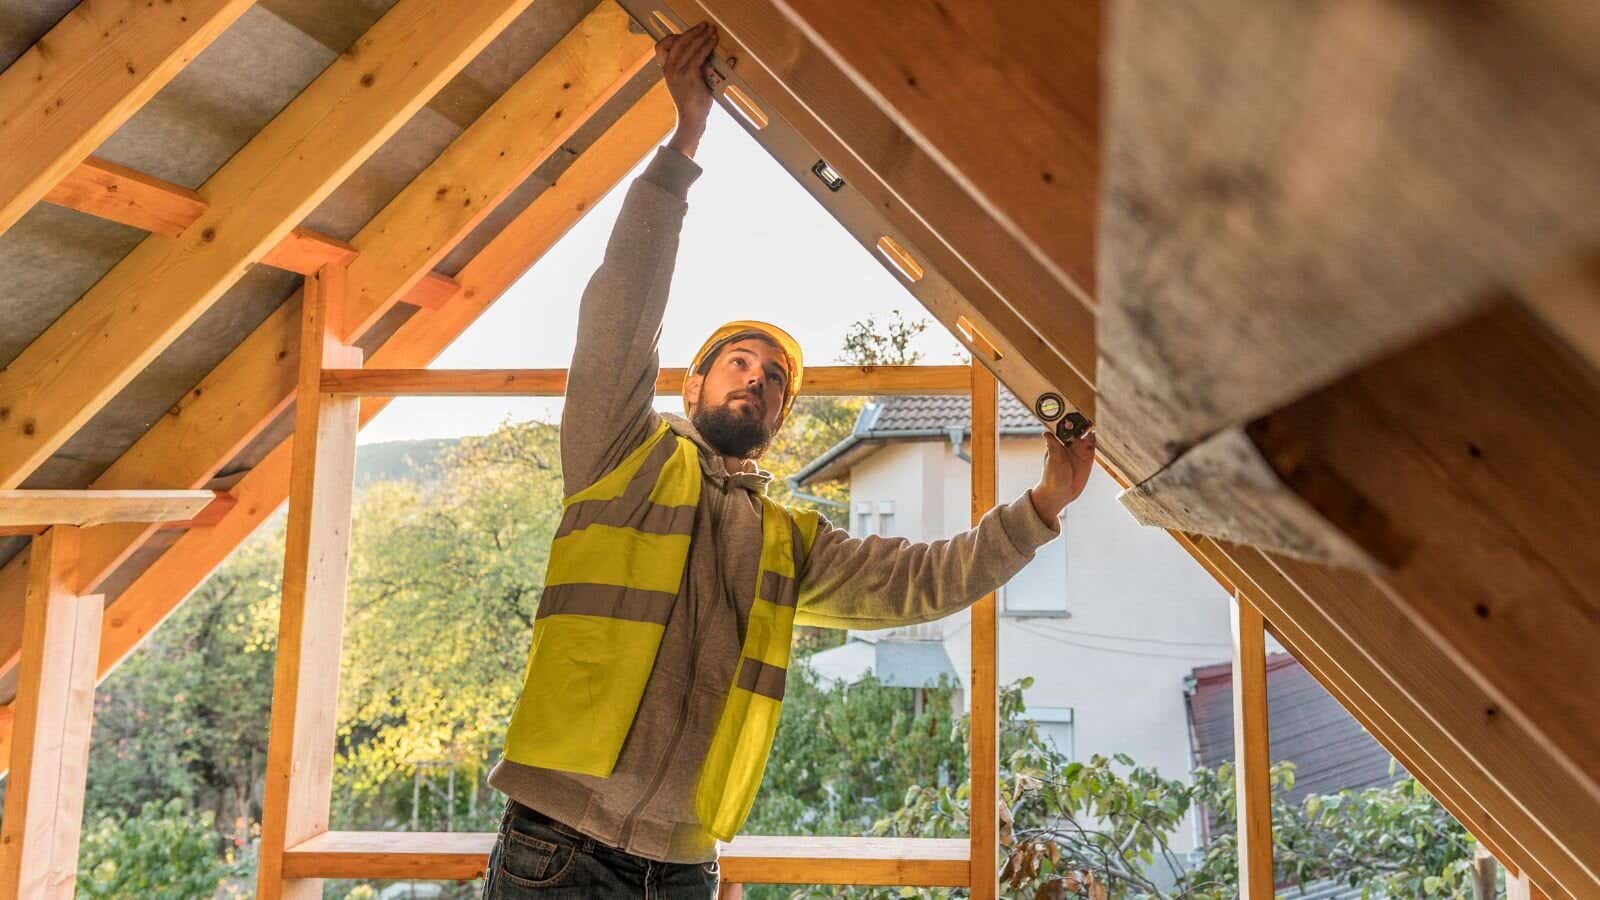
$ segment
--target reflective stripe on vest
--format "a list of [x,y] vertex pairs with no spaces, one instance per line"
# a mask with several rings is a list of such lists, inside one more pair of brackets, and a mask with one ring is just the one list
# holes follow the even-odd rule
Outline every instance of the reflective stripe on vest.
[[[666,422],[601,481],[566,499],[537,613],[525,684],[508,730],[506,758],[528,765],[609,777],[630,728],[682,582],[702,477],[694,443],[671,434]],[[698,780],[695,803],[703,827],[720,840],[731,840],[746,818],[760,784],[780,714],[797,598],[797,573],[816,535],[818,519],[815,512],[787,509],[762,496],[762,557],[740,660]]]

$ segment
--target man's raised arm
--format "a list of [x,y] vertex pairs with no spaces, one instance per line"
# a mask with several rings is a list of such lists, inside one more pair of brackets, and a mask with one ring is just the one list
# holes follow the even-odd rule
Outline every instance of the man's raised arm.
[[628,190],[602,260],[582,295],[575,350],[569,369],[561,426],[562,463],[566,494],[588,486],[620,462],[652,432],[658,420],[652,406],[659,365],[658,345],[689,189],[702,170],[692,159],[710,113],[711,95],[702,71],[716,40],[715,28],[698,27],[658,42],[657,59],[678,111],[678,128]]

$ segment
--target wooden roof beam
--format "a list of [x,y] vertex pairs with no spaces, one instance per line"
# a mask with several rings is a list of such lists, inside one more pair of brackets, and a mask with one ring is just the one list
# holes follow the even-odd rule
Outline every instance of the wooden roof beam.
[[149,235],[0,372],[0,395],[6,398],[7,415],[0,436],[0,488],[16,487],[232,286],[250,264],[257,263],[532,0],[491,0],[465,5],[437,0],[400,0],[346,53],[341,55],[198,190],[209,206],[180,238]]
[[157,5],[141,0],[85,0],[60,20],[43,38],[0,73],[0,147],[8,148],[6,164],[0,168],[0,230],[2,234],[164,86],[250,6],[252,0],[180,0]]
[[202,490],[33,490],[0,490],[0,527],[31,526],[87,526],[114,523],[159,523],[192,519],[214,500],[215,492]]
[[[612,4],[602,4],[465,132],[352,240],[359,253],[348,272],[352,312],[341,323],[341,337],[352,342],[401,296],[414,302],[421,291],[433,290],[434,279],[413,280],[468,233],[481,217],[553,152],[649,58],[653,47],[645,37],[628,33],[625,16]],[[177,484],[200,487],[293,401],[300,303],[291,299],[274,312],[93,483],[97,488],[130,488]],[[130,527],[98,530],[86,537],[80,564],[86,584],[96,584],[149,537],[153,529]],[[19,614],[26,561],[14,558],[0,570],[0,626]],[[670,121],[670,101],[653,92],[623,119],[651,132],[664,104]],[[15,641],[0,627],[0,672],[15,658]],[[456,295],[457,283],[451,282],[441,298]],[[573,211],[557,209],[546,214],[560,219]],[[632,132],[625,128],[615,140],[625,143]],[[437,309],[438,302],[418,306]]]
[[[1096,320],[1089,292],[1060,282],[986,211],[940,163],[769,0],[665,0],[660,4],[684,24],[709,19],[720,24],[722,55],[737,59],[736,72],[762,107],[778,115],[885,220],[910,254],[943,277],[959,296],[927,291],[917,296],[942,325],[977,354],[983,355],[1015,395],[1031,399],[1047,389],[1061,393],[1073,407],[1093,419]],[[625,5],[642,10],[651,5],[643,0],[625,0]],[[801,185],[817,192],[808,172]]]
[[[1054,3],[959,4],[946,7],[906,0],[863,4],[851,0],[770,0],[774,5],[864,91],[985,210],[988,217],[1030,251],[1062,285],[1084,299],[1095,292],[1095,231],[1099,213],[1100,121],[1102,4],[1097,0]],[[995,140],[1004,135],[1004,152],[996,152]]]
[[[463,289],[444,307],[418,311],[368,359],[368,365],[393,368],[425,366],[486,309],[669,132],[676,116],[664,86],[658,84],[574,161],[558,182],[539,195],[458,273]],[[175,471],[176,466],[194,466],[203,481],[290,401],[298,355],[292,351],[298,332],[292,322],[275,330],[280,343],[267,343],[248,359],[229,358],[201,385],[232,384],[236,390],[213,392],[218,407],[200,406],[201,394],[181,414],[163,419],[145,439],[159,438],[153,445],[137,444],[102,477],[136,481]],[[287,497],[290,441],[276,447],[227,493],[237,502],[213,527],[189,530],[109,607],[100,648],[99,677],[104,677]],[[27,575],[27,563],[14,560],[0,571],[0,674],[15,666],[15,637]],[[109,538],[120,532],[121,539],[98,544],[80,566],[84,573],[103,572],[142,545],[148,533],[143,529],[97,528]],[[362,405],[363,424],[387,404],[381,398],[367,398]],[[0,744],[10,727],[0,717]],[[290,384],[281,383],[285,364]]]

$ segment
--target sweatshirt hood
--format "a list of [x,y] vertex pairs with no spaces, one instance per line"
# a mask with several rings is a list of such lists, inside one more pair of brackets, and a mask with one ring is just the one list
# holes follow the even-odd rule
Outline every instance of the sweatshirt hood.
[[675,433],[691,440],[699,450],[698,456],[703,473],[723,489],[738,487],[763,495],[774,476],[752,461],[754,471],[742,472],[731,472],[727,469],[723,456],[711,447],[688,419],[674,413],[661,413],[662,417]]

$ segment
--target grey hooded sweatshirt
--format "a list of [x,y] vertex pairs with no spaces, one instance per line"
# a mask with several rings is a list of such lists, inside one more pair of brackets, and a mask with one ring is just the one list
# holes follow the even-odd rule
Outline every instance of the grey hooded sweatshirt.
[[[760,500],[772,476],[764,471],[730,472],[686,419],[667,414],[671,429],[697,444],[704,479],[682,591],[674,605],[637,713],[612,774],[605,778],[531,767],[503,760],[491,771],[488,782],[508,796],[605,844],[657,861],[707,863],[717,857],[717,842],[701,828],[694,810],[695,784],[737,665],[755,592],[762,537]],[[568,496],[594,483],[642,443],[663,419],[653,408],[660,334],[689,188],[702,169],[686,156],[664,145],[630,187],[601,264],[583,294],[559,437],[565,490]],[[799,576],[799,608],[837,628],[873,629],[931,621],[961,611],[1014,576],[1058,530],[1038,516],[1026,494],[987,513],[977,527],[948,539],[923,543],[888,537],[855,538],[823,521]]]

